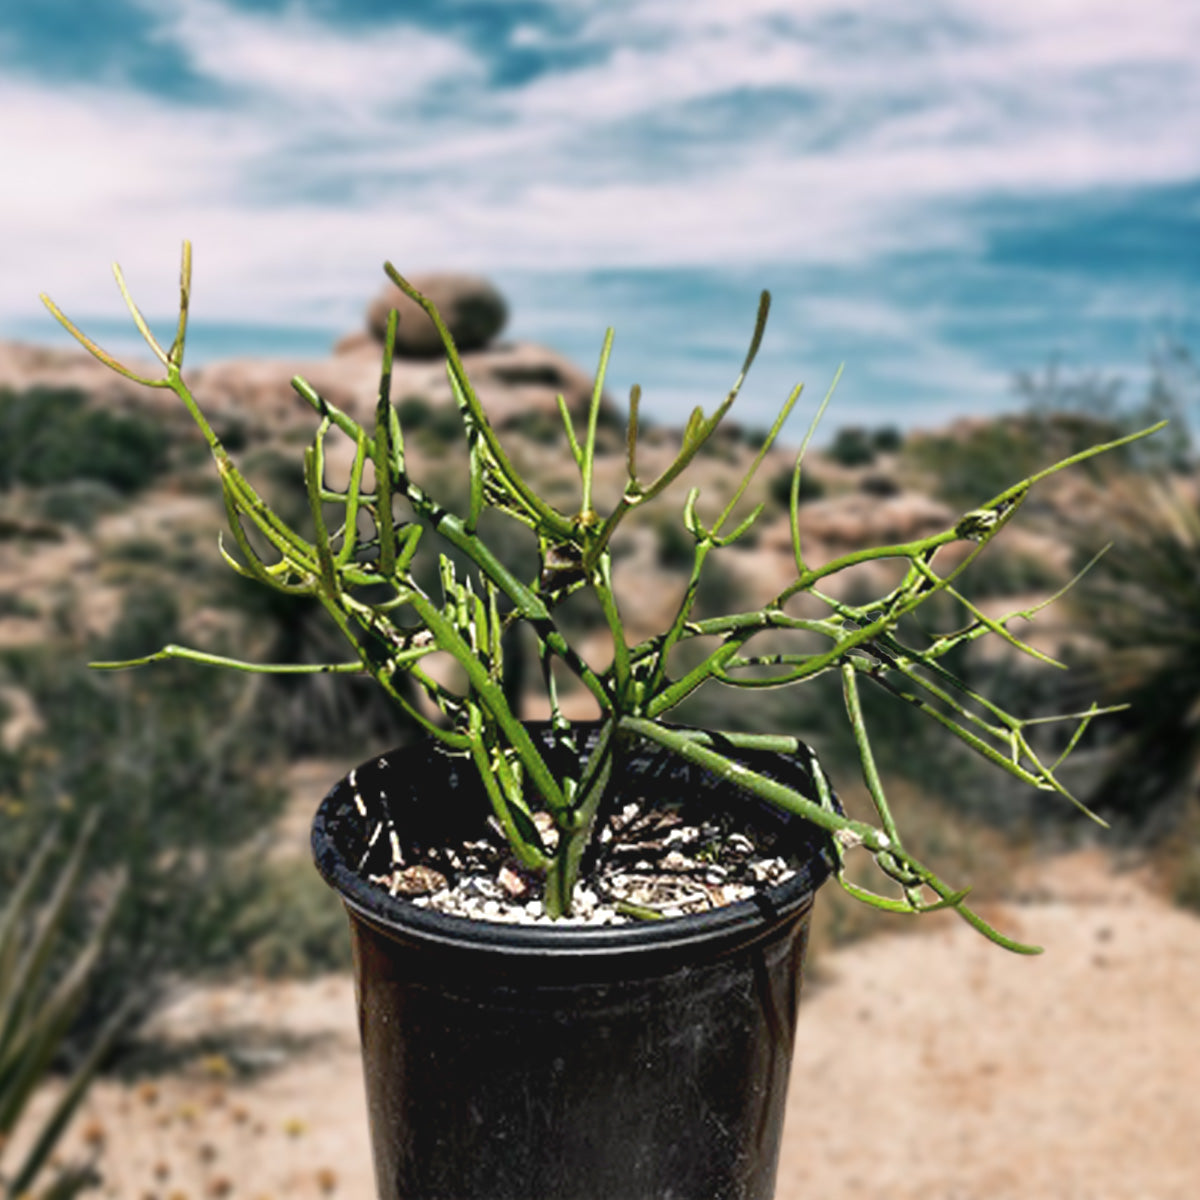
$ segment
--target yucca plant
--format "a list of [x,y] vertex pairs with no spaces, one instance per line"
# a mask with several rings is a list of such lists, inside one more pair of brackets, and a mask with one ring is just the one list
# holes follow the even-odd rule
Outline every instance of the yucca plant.
[[[90,937],[64,969],[55,955],[65,916],[78,888],[87,846],[95,826],[95,818],[86,821],[65,862],[58,862],[59,832],[53,828],[44,838],[13,890],[0,917],[0,1192],[6,1200],[38,1195],[49,1200],[68,1200],[95,1181],[94,1164],[87,1162],[60,1168],[49,1166],[51,1156],[121,1027],[121,1013],[115,1014],[100,1032],[50,1108],[27,1138],[22,1120],[39,1085],[46,1081],[88,988],[121,887],[115,881]],[[19,1129],[23,1149],[19,1159],[12,1149]]]
[[[960,591],[962,575],[1019,511],[1032,487],[1047,476],[1152,432],[1157,426],[1070,455],[1008,486],[935,535],[856,551],[816,565],[805,552],[798,504],[805,450],[832,391],[818,407],[794,463],[789,500],[795,579],[760,608],[698,618],[693,603],[708,559],[746,535],[764,506],[735,522],[735,512],[802,393],[795,387],[733,494],[713,517],[703,517],[696,487],[685,499],[681,519],[693,546],[687,582],[671,622],[659,634],[630,645],[613,582],[613,540],[626,517],[662,496],[708,442],[737,396],[763,337],[770,297],[763,293],[748,352],[731,390],[710,415],[698,407],[687,420],[678,454],[655,478],[643,478],[639,465],[639,388],[630,393],[624,490],[608,512],[597,508],[597,432],[613,331],[605,337],[586,422],[578,429],[560,398],[566,452],[579,470],[579,504],[567,511],[547,501],[517,469],[490,423],[437,308],[387,263],[386,274],[426,313],[439,332],[470,458],[465,511],[449,512],[413,478],[391,386],[396,313],[388,325],[373,425],[363,425],[297,377],[292,387],[315,414],[316,432],[303,457],[309,504],[307,528],[285,521],[243,475],[198,405],[182,372],[191,288],[191,249],[184,243],[178,324],[169,348],[158,341],[115,271],[126,305],[163,373],[144,377],[113,358],[43,297],[54,316],[95,356],[128,379],[178,395],[215,457],[233,543],[220,549],[231,569],[282,592],[317,599],[353,650],[349,660],[320,664],[255,664],[173,644],[140,659],[95,665],[120,668],[171,658],[250,671],[369,674],[417,727],[475,765],[496,819],[521,866],[544,881],[544,904],[551,915],[569,914],[587,848],[620,754],[637,743],[652,743],[809,821],[827,833],[842,887],[871,905],[906,914],[950,908],[991,939],[1013,950],[1034,951],[996,931],[966,904],[966,895],[909,852],[887,801],[863,717],[859,686],[878,683],[1004,771],[1036,789],[1077,803],[1056,774],[1063,758],[1041,759],[1028,735],[1032,722],[999,707],[949,674],[943,661],[953,650],[992,634],[1028,656],[1050,661],[1012,631],[1037,608],[989,618]],[[683,730],[666,722],[667,714],[704,684],[750,689],[798,685],[830,672],[838,673],[875,819],[867,822],[841,813],[819,763],[796,737]],[[504,652],[520,625],[536,647],[556,740],[574,767],[554,770],[519,716]],[[611,664],[595,667],[571,644],[560,619],[563,602],[582,590],[594,596],[611,636]],[[533,533],[541,562],[536,576],[520,576],[497,554],[480,524],[485,512],[501,515]],[[969,614],[965,626],[909,645],[898,630],[903,619],[939,594],[955,598]],[[808,758],[815,794],[807,796],[734,760],[745,749],[768,749]],[[561,671],[589,693],[600,713],[599,741],[585,757],[558,701]],[[861,564],[881,559],[899,563],[899,582],[866,601],[838,600],[830,581]],[[847,858],[855,851],[867,854],[894,888],[890,895],[867,889],[847,876]],[[325,470],[329,438],[348,438],[354,456],[346,480],[333,482]],[[430,541],[441,545],[439,587],[423,586],[414,560]],[[455,659],[465,682],[456,688],[438,680],[426,660],[439,652]],[[1094,705],[1060,718],[1073,725],[1067,753],[1102,709]],[[946,564],[943,548],[966,542],[970,550]],[[762,634],[772,642],[765,654],[749,644]]]
[[1086,676],[1103,694],[1124,699],[1128,705],[1109,729],[1107,766],[1097,786],[1094,802],[1100,810],[1120,815],[1143,827],[1160,833],[1177,822],[1189,805],[1195,806],[1200,779],[1200,637],[1195,620],[1200,608],[1200,503],[1179,477],[1168,477],[1129,477],[1107,486],[1097,502],[1099,517],[1079,531],[1079,543],[1084,552],[1110,547],[1071,600],[1079,628],[1089,640],[1083,651]]

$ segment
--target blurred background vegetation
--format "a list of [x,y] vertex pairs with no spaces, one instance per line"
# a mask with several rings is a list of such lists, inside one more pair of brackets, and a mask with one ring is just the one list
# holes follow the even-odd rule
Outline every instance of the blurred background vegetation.
[[[334,676],[256,678],[173,663],[115,675],[88,671],[86,660],[138,656],[174,640],[265,661],[314,662],[345,657],[316,607],[232,577],[213,546],[222,517],[210,466],[183,435],[167,437],[153,413],[107,413],[76,391],[45,389],[0,394],[0,893],[9,892],[51,824],[69,840],[98,813],[79,887],[55,951],[64,967],[89,939],[97,886],[122,866],[128,887],[62,1055],[77,1061],[114,1013],[123,1012],[128,1039],[179,982],[224,973],[297,975],[347,966],[340,908],[304,860],[302,841],[279,833],[291,807],[310,814],[320,794],[288,795],[292,763],[310,757],[329,763],[328,781],[401,737],[394,715],[368,683]],[[1002,538],[965,577],[965,593],[995,614],[1025,607],[1057,589],[1110,541],[1114,545],[1044,620],[1048,646],[1072,667],[1058,672],[976,644],[950,665],[974,686],[1031,716],[1125,700],[1129,709],[1094,725],[1067,780],[1122,829],[1108,844],[1137,846],[1160,857],[1176,898],[1200,910],[1200,631],[1200,524],[1196,456],[1183,414],[1196,380],[1191,359],[1176,349],[1154,363],[1143,395],[1126,400],[1116,381],[1046,372],[1017,380],[1024,404],[1015,414],[905,435],[893,428],[837,430],[803,475],[802,504],[814,517],[853,503],[870,513],[915,494],[963,511],[1055,458],[1169,415],[1170,431],[1056,480],[1020,514],[1026,540]],[[879,761],[915,831],[914,850],[957,874],[1002,891],[1013,845],[1059,847],[1093,832],[1066,807],[1028,793],[875,688],[866,698]],[[814,743],[851,805],[856,803],[855,761],[835,679],[798,689],[730,695],[706,687],[679,712],[679,719],[714,727],[792,731]],[[442,407],[414,395],[400,402],[423,477],[445,503],[458,503],[458,421]],[[690,541],[670,500],[646,516],[620,554],[632,577],[645,569],[674,576],[690,567]],[[284,515],[305,520],[306,504],[290,430],[275,443],[246,443],[238,457]],[[707,613],[738,602],[765,560],[729,551],[713,558],[698,604]],[[713,445],[702,482],[713,501],[754,451],[754,434],[735,430]],[[783,455],[763,465],[769,507],[745,554],[768,554],[771,526],[784,515],[790,470]],[[505,440],[531,463],[561,461],[545,423],[528,416],[504,431]],[[822,937],[844,940],[877,926],[870,914],[830,896]],[[500,531],[521,574],[536,571],[536,551],[517,530]],[[950,601],[923,619],[945,628],[963,620]],[[599,616],[583,609],[568,616],[577,634],[596,629]],[[623,448],[617,420],[602,434],[617,465]]]

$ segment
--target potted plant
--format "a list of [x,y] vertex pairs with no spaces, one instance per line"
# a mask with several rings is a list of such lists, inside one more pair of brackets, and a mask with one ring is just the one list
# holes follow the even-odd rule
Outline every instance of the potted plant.
[[[142,377],[104,352],[44,297],[54,316],[93,354],[131,380],[175,392],[196,422],[215,458],[235,547],[220,549],[232,569],[278,590],[317,598],[353,649],[349,660],[317,666],[254,664],[174,645],[116,668],[173,657],[250,671],[301,670],[371,674],[420,734],[415,744],[353,769],[326,797],[313,824],[316,861],[350,915],[379,1197],[568,1197],[770,1197],[772,1190],[812,892],[830,873],[858,900],[903,914],[951,909],[1001,947],[1035,953],[989,925],[952,885],[909,852],[885,797],[860,704],[860,682],[875,681],[1030,787],[1073,798],[1030,740],[1029,724],[958,682],[941,661],[953,650],[989,633],[1040,659],[1009,627],[1020,613],[991,619],[959,592],[957,578],[1013,518],[1036,482],[1148,431],[1087,449],[1011,486],[936,535],[855,551],[817,566],[804,555],[799,505],[802,459],[829,395],[812,420],[792,470],[789,516],[796,577],[763,607],[699,620],[692,610],[707,559],[747,534],[763,507],[732,517],[801,393],[793,390],[734,494],[710,523],[701,518],[697,488],[688,493],[681,518],[693,545],[690,575],[671,621],[659,634],[629,645],[613,581],[613,538],[629,514],[660,497],[705,446],[734,401],[763,335],[770,300],[764,292],[748,353],[733,387],[713,413],[692,412],[676,456],[651,480],[639,472],[638,390],[630,394],[623,492],[606,513],[595,506],[599,414],[612,335],[607,335],[583,429],[559,400],[566,451],[579,471],[579,504],[565,511],[538,494],[501,445],[438,310],[387,263],[386,273],[438,329],[469,455],[466,511],[448,511],[412,477],[390,384],[397,313],[388,322],[374,424],[359,423],[297,377],[291,384],[316,413],[316,434],[303,456],[310,526],[288,525],[241,474],[181,374],[190,295],[191,248],[185,243],[177,335],[164,350],[116,274],[126,305],[163,372]],[[683,728],[666,720],[674,707],[706,682],[744,689],[798,684],[837,671],[875,820],[845,815],[818,761],[798,738]],[[580,591],[593,595],[609,634],[611,661],[589,662],[564,630],[563,604]],[[854,566],[881,558],[900,561],[899,581],[865,603],[836,598],[826,583]],[[953,596],[970,614],[965,627],[909,645],[899,623],[937,595]],[[511,668],[524,637],[540,667],[549,721],[524,722]],[[501,517],[536,539],[540,569],[522,577],[495,550],[483,525]],[[589,694],[599,717],[586,723],[568,721],[559,698],[564,677]],[[645,891],[645,876],[673,871],[695,886],[687,902]],[[332,481],[325,470],[328,438],[348,438],[354,456],[345,479]],[[893,891],[870,891],[846,872],[852,856],[871,858]],[[419,551],[440,547],[435,587],[418,571]],[[1100,708],[1073,714],[1068,753]],[[944,569],[938,551],[965,542],[970,550]],[[457,679],[433,666],[452,660]]]

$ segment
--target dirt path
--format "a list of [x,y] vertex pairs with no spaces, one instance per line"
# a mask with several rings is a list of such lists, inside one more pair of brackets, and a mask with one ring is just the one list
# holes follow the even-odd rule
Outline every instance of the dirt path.
[[[823,956],[816,981],[804,998],[777,1200],[850,1200],[1193,1200],[1200,1186],[1200,919],[1167,906],[1129,879],[1115,880],[1100,857],[1080,856],[1038,874],[1027,902],[1005,908],[1006,926],[1047,946],[1040,959],[1023,959],[996,951],[953,919],[914,936],[884,937]],[[293,1049],[194,1058],[185,1072],[129,1087],[105,1083],[94,1094],[71,1137],[107,1138],[109,1193],[127,1200],[175,1200],[224,1195],[260,1200],[328,1195],[366,1200],[373,1194],[349,979],[331,978],[312,983],[230,988],[194,994],[173,1008],[168,1024],[182,1036],[262,1023],[294,1038]],[[250,1080],[226,1076],[238,1062],[269,1067]]]
[[1005,908],[1004,926],[1046,946],[1043,957],[1023,958],[996,952],[957,920],[928,935],[878,939],[829,957],[826,984],[814,988],[803,1005],[777,1200],[885,1196],[892,1200],[1189,1200],[1200,1192],[1200,920],[1153,898],[1131,881],[1118,879],[1110,890],[1102,858],[1087,856],[1043,872],[1038,902]]

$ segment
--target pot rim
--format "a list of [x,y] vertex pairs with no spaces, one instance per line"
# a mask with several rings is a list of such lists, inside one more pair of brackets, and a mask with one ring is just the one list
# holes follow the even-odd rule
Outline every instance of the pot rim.
[[[811,906],[816,891],[833,872],[832,854],[818,837],[798,849],[796,875],[751,897],[703,913],[615,925],[592,926],[557,923],[524,924],[492,921],[439,912],[416,905],[368,881],[344,859],[329,828],[329,818],[351,804],[343,791],[344,777],[327,792],[314,817],[310,839],[315,865],[324,879],[339,895],[349,912],[391,938],[466,949],[471,948],[512,956],[570,956],[605,957],[734,940],[744,944],[805,913]],[[807,825],[798,816],[771,809],[787,825]],[[395,757],[396,750],[367,761]]]

